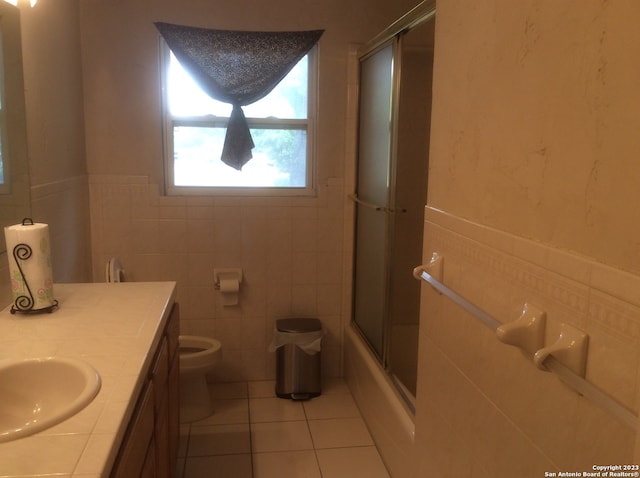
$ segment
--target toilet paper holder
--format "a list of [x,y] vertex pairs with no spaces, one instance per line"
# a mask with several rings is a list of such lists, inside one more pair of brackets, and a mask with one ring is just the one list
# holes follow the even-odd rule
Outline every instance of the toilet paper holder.
[[240,283],[242,282],[243,276],[242,269],[238,268],[229,268],[227,269],[214,269],[214,273],[215,289],[221,292],[223,306],[237,306],[239,302]]
[[237,281],[239,285],[243,279],[243,272],[241,268],[222,268],[218,269],[214,269],[214,283],[215,289],[220,290],[221,286],[221,281]]

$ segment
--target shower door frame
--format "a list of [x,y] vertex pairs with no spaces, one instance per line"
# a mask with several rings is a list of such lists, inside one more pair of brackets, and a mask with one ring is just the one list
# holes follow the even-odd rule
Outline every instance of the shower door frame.
[[[362,63],[380,53],[390,46],[392,53],[391,78],[389,96],[389,139],[387,155],[387,190],[384,204],[367,202],[358,196],[360,192],[357,185],[354,199],[356,203],[355,214],[354,262],[353,291],[354,295],[352,317],[355,324],[368,345],[386,370],[388,365],[387,360],[389,353],[389,323],[386,319],[389,313],[389,295],[385,294],[382,298],[382,316],[381,343],[374,343],[374,339],[368,335],[363,326],[357,320],[357,283],[358,229],[360,212],[362,209],[375,211],[376,214],[383,215],[384,225],[384,239],[382,237],[384,256],[376,259],[381,261],[384,272],[382,279],[384,292],[388,290],[391,285],[391,270],[389,256],[393,246],[393,230],[395,210],[395,185],[396,145],[398,118],[398,109],[399,63],[398,59],[400,44],[399,38],[393,37],[388,40],[377,44],[374,49],[359,57],[359,65],[362,70]],[[355,176],[358,183],[359,170]],[[360,168],[360,159],[356,167]],[[357,156],[360,158],[360,149]]]
[[[418,26],[435,18],[435,1],[424,1],[358,50],[358,66],[361,73],[363,62],[391,44],[393,48],[393,60],[390,99],[391,103],[389,136],[389,166],[386,204],[372,204],[359,199],[357,189],[359,170],[356,174],[356,194],[351,198],[355,201],[354,234],[352,322],[369,348],[379,361],[382,367],[388,375],[411,410],[415,412],[411,398],[407,395],[407,391],[399,379],[395,377],[390,369],[390,342],[392,323],[390,319],[390,295],[388,291],[392,288],[390,256],[393,249],[393,232],[396,209],[396,173],[398,148],[397,144],[399,117],[400,89],[402,70],[402,44],[403,34]],[[362,207],[369,208],[373,207],[386,216],[384,267],[385,296],[383,300],[383,318],[381,351],[375,347],[356,319],[357,267],[357,246],[358,212]],[[357,170],[360,165],[360,130],[358,126],[358,131]],[[358,88],[358,119],[360,125],[361,92]]]

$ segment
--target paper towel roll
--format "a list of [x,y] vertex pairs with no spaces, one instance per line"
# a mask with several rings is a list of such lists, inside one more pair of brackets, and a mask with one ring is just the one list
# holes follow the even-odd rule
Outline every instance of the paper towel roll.
[[48,224],[34,223],[26,219],[22,224],[13,225],[4,228],[8,257],[12,294],[17,310],[36,310],[49,308],[57,304],[54,298],[53,287],[53,278],[51,262],[51,251]]

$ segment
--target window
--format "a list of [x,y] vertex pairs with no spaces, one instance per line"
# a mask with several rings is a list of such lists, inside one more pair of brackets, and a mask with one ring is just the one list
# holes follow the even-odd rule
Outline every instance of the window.
[[239,171],[223,163],[220,159],[226,132],[226,126],[232,109],[231,105],[212,99],[197,86],[163,41],[162,46],[164,65],[162,69],[165,143],[165,177],[167,194],[192,194],[303,195],[312,193],[313,120],[315,113],[315,47],[311,50],[267,96],[252,104],[243,107],[255,146],[252,159]]

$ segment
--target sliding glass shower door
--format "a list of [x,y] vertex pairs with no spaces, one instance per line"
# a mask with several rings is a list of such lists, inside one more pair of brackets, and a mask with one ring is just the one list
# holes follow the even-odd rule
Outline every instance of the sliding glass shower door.
[[356,210],[356,235],[354,297],[354,320],[367,339],[379,358],[383,358],[385,345],[384,320],[387,308],[388,268],[387,248],[389,240],[389,201],[392,112],[394,42],[390,42],[361,61],[359,152]]
[[431,14],[430,21],[418,22],[371,49],[360,57],[358,165],[355,196],[356,208],[354,268],[354,321],[386,370],[406,396],[416,395],[420,283],[413,278],[412,271],[422,260],[422,237],[424,226],[424,209],[427,199],[427,185],[431,106],[431,82],[433,70],[433,45],[435,20]]

